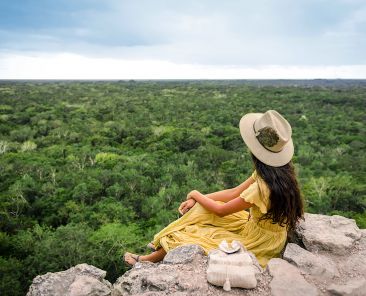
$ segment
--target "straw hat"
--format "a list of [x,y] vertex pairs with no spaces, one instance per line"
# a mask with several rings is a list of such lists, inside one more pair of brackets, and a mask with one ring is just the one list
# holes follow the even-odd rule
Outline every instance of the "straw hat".
[[264,113],[249,113],[244,115],[240,120],[239,127],[242,138],[249,149],[259,160],[268,165],[275,167],[283,166],[291,160],[294,152],[293,142],[291,137],[292,133],[291,127],[287,120],[275,110],[269,110]]

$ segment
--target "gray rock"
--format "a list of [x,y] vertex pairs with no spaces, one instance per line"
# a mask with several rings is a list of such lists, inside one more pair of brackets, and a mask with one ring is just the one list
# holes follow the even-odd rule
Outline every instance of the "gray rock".
[[147,263],[149,264],[142,263],[139,268],[134,268],[130,270],[118,279],[113,286],[112,296],[139,295],[156,295],[150,293],[154,292],[157,295],[173,295],[179,292],[183,292],[187,295],[207,295],[208,289],[208,285],[204,272],[195,272],[195,271],[192,265],[154,264]]
[[92,295],[99,296],[106,296],[111,295],[111,289],[102,282],[97,279],[97,278],[91,276],[83,275],[79,275],[81,276],[77,276],[69,288],[69,295],[76,296]]
[[298,268],[284,260],[279,258],[272,258],[268,263],[268,269],[273,278],[270,283],[271,295],[276,296],[291,296],[295,295],[300,296],[312,296],[318,295],[318,291],[315,286],[307,282],[301,274]]
[[350,274],[355,273],[361,274],[366,276],[366,258],[365,254],[359,254],[355,253],[357,254],[351,254],[347,257],[345,259],[343,263],[342,264],[342,268]]
[[177,281],[177,275],[173,274],[159,274],[151,275],[151,273],[148,277],[143,277],[141,283],[143,288],[155,290],[160,291],[164,291],[168,289],[170,285],[175,284]]
[[360,240],[359,241],[360,249],[362,253],[366,255],[366,229],[360,229],[362,235]]
[[342,285],[333,284],[329,286],[328,291],[331,295],[342,296],[364,296],[366,293],[365,294],[366,288],[366,279],[362,278],[364,279],[353,279]]
[[[237,296],[242,295],[252,296],[287,295],[316,295],[320,293],[324,295],[360,295],[366,290],[365,283],[359,278],[364,278],[366,274],[366,230],[357,228],[353,220],[338,216],[328,216],[305,213],[305,219],[289,237],[289,242],[281,254],[287,261],[277,258],[270,259],[267,269],[257,274],[258,286],[253,289],[247,289],[233,288],[230,292],[226,292],[220,287],[209,284],[207,280],[207,263],[208,259],[201,247],[197,245],[186,245],[176,248],[168,253],[163,261],[158,263],[144,262],[137,262],[135,266],[120,277],[113,286],[105,278],[106,272],[93,266],[85,264],[80,264],[67,270],[54,273],[49,273],[35,277],[29,289],[27,296],[56,296],[60,295],[71,296],[96,295],[101,296],[109,295],[118,296],[124,295],[149,296],[171,295],[175,296],[202,295],[218,296],[225,295]],[[256,258],[250,251],[253,261],[257,262]],[[340,280],[349,282],[340,286]],[[295,241],[297,245],[291,244]]]
[[297,234],[298,234],[307,250],[312,252],[325,251],[335,254],[341,255],[345,255],[353,245],[355,241],[359,240],[361,237],[361,232],[357,226],[354,219],[350,219],[337,215],[330,216],[324,215],[305,213],[305,221],[301,221],[296,230]]
[[314,254],[304,249],[297,245],[292,243],[287,243],[286,249],[282,258],[296,266],[305,273],[312,275],[319,276],[330,279],[335,276],[339,276],[339,272],[335,264],[331,259],[323,257]]
[[[136,263],[134,267],[117,279],[113,286],[112,292],[112,296],[117,296],[138,295],[145,296],[149,295],[154,296],[171,295],[175,296],[204,295],[216,296],[227,295],[245,295],[252,296],[254,295],[269,296],[268,284],[270,277],[268,273],[258,273],[258,284],[256,288],[250,289],[232,288],[231,292],[225,292],[221,286],[215,286],[210,284],[207,279],[208,257],[202,255],[200,246],[194,247],[191,245],[184,245],[171,251],[166,255],[173,259],[168,261],[169,263],[162,262],[158,263],[142,262]],[[174,262],[186,262],[191,261],[187,263],[171,263]],[[180,259],[174,259],[176,255]],[[192,261],[192,257],[197,258]]]
[[176,248],[168,252],[166,256],[164,258],[163,263],[172,264],[182,264],[191,262],[195,260],[196,259],[201,259],[203,255],[205,255],[204,251],[199,245],[193,244],[188,244]]
[[112,286],[108,281],[104,279],[106,272],[93,266],[86,264],[80,264],[67,270],[54,273],[49,272],[43,275],[39,275],[33,279],[33,281],[28,291],[27,296],[101,296],[106,296],[111,295],[111,290]]
[[[149,292],[140,293],[138,294],[134,294],[134,296],[163,296],[167,294],[163,292],[153,292],[149,291]],[[197,296],[194,294],[188,294],[185,292],[173,292],[170,294],[168,294],[170,296]]]

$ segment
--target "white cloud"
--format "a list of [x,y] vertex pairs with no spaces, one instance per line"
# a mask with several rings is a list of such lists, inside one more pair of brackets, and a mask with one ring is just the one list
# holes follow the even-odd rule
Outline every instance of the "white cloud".
[[162,60],[144,60],[140,59],[134,60],[130,60],[107,58],[93,58],[67,53],[60,54],[44,54],[35,56],[27,55],[17,55],[9,54],[0,56],[0,79],[117,79],[296,79],[335,78],[362,79],[366,78],[366,65],[349,65],[317,66],[295,65],[290,66],[272,65],[244,67],[245,66],[230,66],[208,65],[174,63]]
[[[246,78],[249,73],[258,77],[291,78],[294,72],[297,78],[329,77],[366,77],[362,69],[366,62],[366,0],[268,0],[256,1],[232,0],[228,1],[208,0],[168,0],[139,0],[133,1],[105,0],[103,4],[85,1],[82,5],[68,1],[67,9],[57,3],[63,1],[53,2],[48,2],[45,9],[36,4],[28,7],[26,22],[0,28],[1,77],[12,77],[35,78],[44,77],[87,78],[130,77],[169,78],[213,77]],[[41,12],[44,19],[37,21]],[[41,68],[48,73],[39,73]],[[62,72],[55,74],[55,68]],[[156,73],[155,67],[161,71]]]

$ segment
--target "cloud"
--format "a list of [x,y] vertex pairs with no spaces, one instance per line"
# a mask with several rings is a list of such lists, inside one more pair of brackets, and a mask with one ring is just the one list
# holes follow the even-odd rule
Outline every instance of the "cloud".
[[69,53],[57,54],[52,54],[47,53],[36,56],[30,56],[10,55],[0,56],[0,79],[120,79],[235,79],[306,79],[327,78],[332,79],[345,78],[354,79],[366,77],[366,65],[357,65],[327,66],[323,65],[313,66],[285,66],[277,65],[255,66],[227,66],[192,64],[180,64],[157,59],[151,60],[147,59],[143,60],[128,60],[109,58],[92,58]]
[[121,61],[163,61],[177,65],[185,65],[250,68],[277,65],[285,67],[331,67],[366,64],[366,2],[359,0],[270,0],[256,1],[232,0],[228,1],[208,0],[195,1],[161,0],[150,1],[146,0],[127,1],[117,0],[86,0],[22,1],[24,2],[4,0],[0,4],[0,53],[25,57],[40,56],[45,57],[44,52],[58,56],[63,53],[86,57],[96,61],[103,58]]

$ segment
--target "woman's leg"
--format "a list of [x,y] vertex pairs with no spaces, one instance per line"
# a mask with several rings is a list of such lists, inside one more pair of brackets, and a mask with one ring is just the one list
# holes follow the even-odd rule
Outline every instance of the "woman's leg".
[[[161,247],[156,251],[155,251],[148,255],[140,255],[139,260],[140,261],[149,261],[154,263],[159,262],[164,259],[164,258],[166,254],[165,250]],[[126,252],[124,256],[124,259],[128,264],[133,265],[136,263],[137,254]]]
[[140,261],[146,261],[155,262],[153,263],[159,262],[163,260],[166,254],[165,250],[162,247],[148,255],[142,255],[139,257]]

